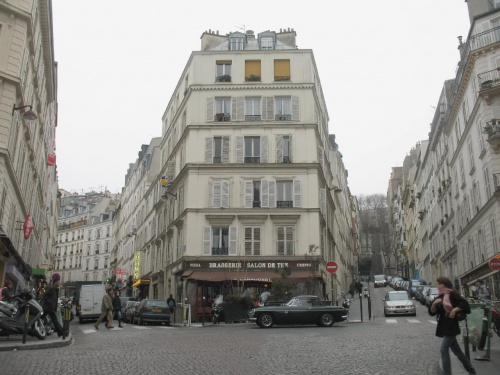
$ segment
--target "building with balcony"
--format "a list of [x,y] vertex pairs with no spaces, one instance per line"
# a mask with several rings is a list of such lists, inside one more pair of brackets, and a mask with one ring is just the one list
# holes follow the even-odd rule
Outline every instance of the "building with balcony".
[[55,162],[55,131],[57,123],[57,66],[54,60],[51,0],[6,0],[0,2],[0,285],[6,280],[11,280],[16,291],[29,287],[30,276],[44,278],[56,237],[57,225],[57,178]]
[[[162,298],[170,294],[195,306],[217,294],[248,294],[257,297],[283,275],[298,283],[299,292],[317,294],[324,298],[338,298],[341,290],[346,290],[352,276],[353,262],[352,210],[345,170],[338,149],[328,134],[328,114],[312,50],[296,48],[294,30],[267,31],[256,35],[251,31],[223,35],[211,30],[201,35],[201,51],[192,52],[162,117],[162,138],[153,158],[158,157],[158,169],[152,164],[147,180],[136,179],[133,185],[125,188],[119,215],[122,226],[136,225],[135,243],[126,251],[128,231],[116,232],[125,256],[117,249],[117,258],[128,259],[134,254],[134,295],[144,293]],[[326,273],[326,261],[336,261],[339,265],[338,275]],[[143,162],[143,154],[131,169],[136,170]],[[135,202],[127,208],[125,202],[134,198]]]

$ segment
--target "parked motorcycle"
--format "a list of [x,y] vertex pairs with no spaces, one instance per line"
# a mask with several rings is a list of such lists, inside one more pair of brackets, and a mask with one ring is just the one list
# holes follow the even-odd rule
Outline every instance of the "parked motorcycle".
[[493,324],[493,329],[496,334],[500,337],[500,302],[497,302],[496,305],[492,305],[491,312],[491,316]]
[[367,298],[369,297],[369,292],[367,287],[364,288],[363,296]]
[[346,297],[346,295],[342,290],[342,296],[344,299],[343,303],[342,301],[342,306],[347,312],[348,313],[350,306],[352,302],[352,300]]
[[221,322],[221,321],[225,321],[224,314],[223,304],[221,303],[218,304],[214,303],[212,307],[212,322],[213,324],[217,324]]
[[43,341],[47,335],[47,331],[44,323],[42,319],[43,309],[36,299],[34,297],[32,293],[25,291],[13,297],[9,303],[2,302],[0,305],[0,336],[7,336],[13,334],[23,334],[26,321],[26,333]]

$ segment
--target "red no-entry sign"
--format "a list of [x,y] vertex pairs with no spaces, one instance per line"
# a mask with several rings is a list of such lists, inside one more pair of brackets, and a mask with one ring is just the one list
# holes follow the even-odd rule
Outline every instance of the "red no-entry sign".
[[326,263],[326,268],[327,272],[332,273],[332,274],[336,272],[338,268],[338,266],[336,262],[332,261]]
[[498,258],[492,258],[491,260],[490,258],[489,264],[490,268],[494,270],[500,270],[500,259]]

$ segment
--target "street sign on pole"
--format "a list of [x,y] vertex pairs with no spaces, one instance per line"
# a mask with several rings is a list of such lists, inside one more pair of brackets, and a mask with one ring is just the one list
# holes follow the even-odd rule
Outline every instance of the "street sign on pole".
[[326,263],[326,268],[327,272],[331,273],[332,274],[336,272],[338,268],[338,266],[336,262],[332,261]]
[[489,264],[490,268],[494,270],[500,270],[500,259],[495,257],[495,258],[490,259]]

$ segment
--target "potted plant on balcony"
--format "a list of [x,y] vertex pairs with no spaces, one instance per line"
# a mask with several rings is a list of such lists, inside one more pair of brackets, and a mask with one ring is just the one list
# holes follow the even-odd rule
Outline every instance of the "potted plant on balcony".
[[222,82],[231,82],[231,77],[232,76],[228,75],[217,76],[217,81]]
[[252,74],[247,77],[247,81],[260,81],[262,77]]

